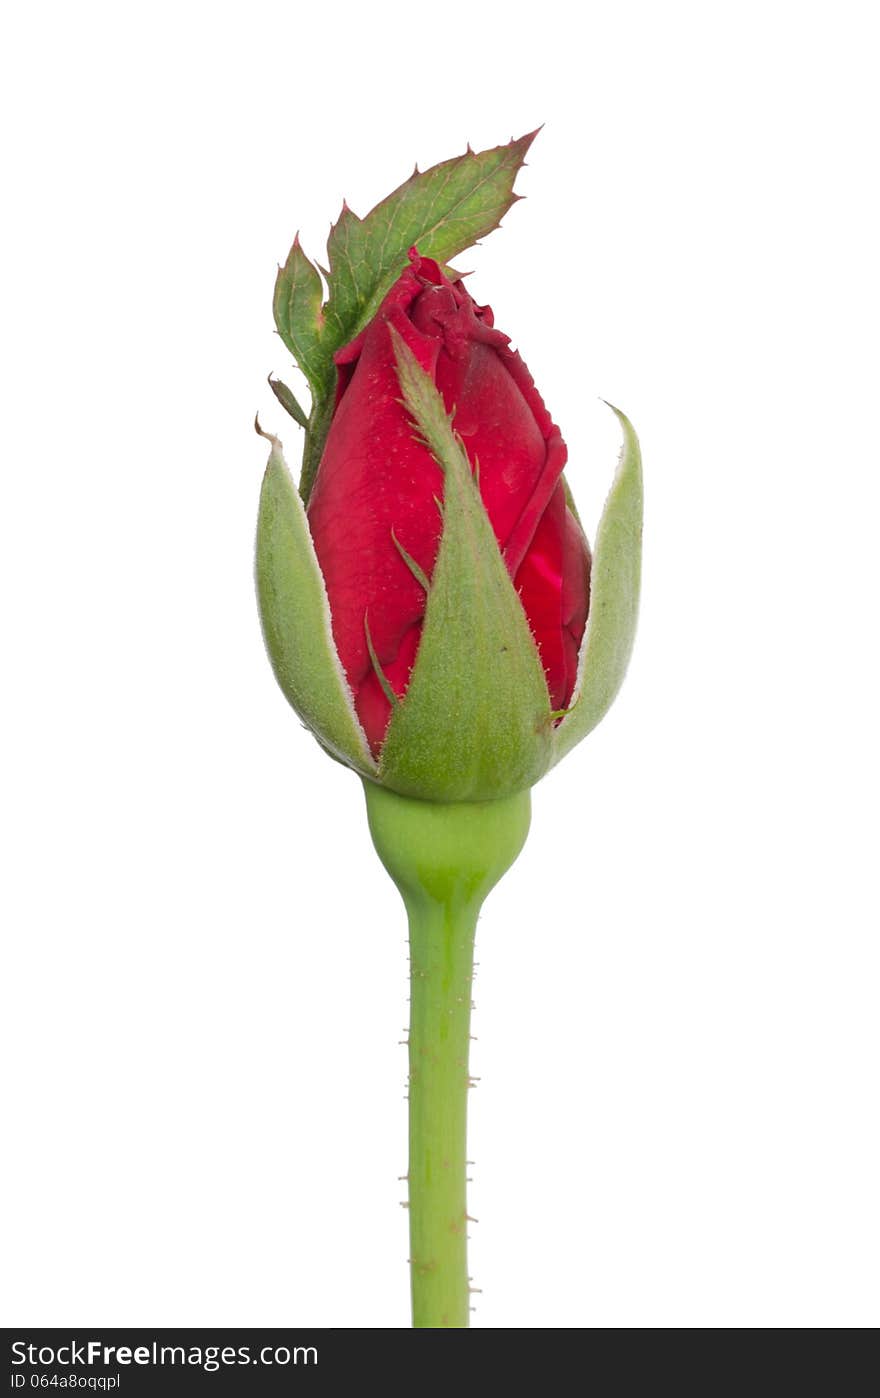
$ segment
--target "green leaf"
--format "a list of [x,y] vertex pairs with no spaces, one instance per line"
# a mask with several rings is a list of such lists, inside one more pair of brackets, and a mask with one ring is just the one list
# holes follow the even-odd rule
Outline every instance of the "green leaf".
[[439,393],[403,341],[394,334],[399,376],[405,402],[427,445],[443,469],[445,481],[442,537],[428,593],[421,641],[406,693],[393,712],[380,759],[380,781],[400,794],[438,801],[483,801],[511,795],[534,784],[550,764],[552,734],[549,697],[541,661],[521,603],[508,574],[463,446],[453,433]]
[[504,145],[478,153],[471,151],[413,175],[362,219],[345,206],[328,239],[329,271],[328,277],[329,299],[324,312],[334,349],[348,342],[366,325],[405,266],[409,247],[416,245],[421,254],[443,262],[465,250],[494,229],[515,200],[513,185],[536,131]]
[[304,429],[308,429],[308,417],[291,390],[282,381],[270,378],[268,380],[270,386],[277,399],[298,425]]
[[279,333],[317,395],[331,391],[333,384],[332,348],[328,353],[322,302],[322,283],[319,273],[302,251],[297,233],[284,267],[279,268],[274,293],[274,316]]
[[504,145],[478,153],[471,151],[413,175],[362,219],[345,206],[328,239],[329,270],[326,274],[329,298],[322,308],[322,284],[318,270],[303,253],[297,236],[276,281],[274,307],[277,329],[313,389],[313,404],[307,427],[300,486],[303,501],[308,501],[332,417],[336,382],[333,353],[354,338],[367,324],[406,265],[408,249],[416,243],[421,253],[444,263],[493,230],[516,199],[512,187],[536,131]]
[[293,707],[327,750],[364,776],[375,776],[376,768],[356,716],[351,696],[333,641],[330,611],[324,581],[315,553],[302,501],[286,468],[279,439],[260,432],[273,443],[261,491],[256,548],[256,578],[259,607],[266,647],[279,685]]
[[625,435],[619,465],[598,529],[592,567],[590,609],[579,660],[578,677],[568,714],[555,730],[553,737],[553,766],[600,722],[617,694],[625,674],[633,646],[636,627],[640,587],[643,502],[641,454],[635,431],[626,416],[611,405],[621,423]]

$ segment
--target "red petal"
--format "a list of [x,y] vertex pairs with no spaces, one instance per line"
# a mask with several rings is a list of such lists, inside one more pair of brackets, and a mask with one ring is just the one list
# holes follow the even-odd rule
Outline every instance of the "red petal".
[[580,647],[582,642],[589,610],[590,593],[591,556],[584,533],[570,510],[566,508],[563,556],[562,610],[563,640],[566,656],[566,692],[563,707],[570,701],[575,687]]
[[567,460],[567,448],[555,426],[547,443],[544,463],[533,489],[507,539],[504,549],[505,560],[510,571],[514,575],[531,543],[539,522],[559,487],[559,479]]
[[[337,406],[308,507],[309,523],[327,589],[337,651],[356,697],[372,669],[363,624],[367,610],[374,649],[383,667],[392,667],[400,654],[404,635],[424,616],[424,591],[400,556],[391,532],[429,576],[434,566],[441,524],[434,498],[443,495],[442,473],[427,449],[415,440],[411,421],[402,406],[388,321],[395,325],[426,370],[432,373],[440,344],[416,331],[404,310],[422,286],[411,271],[399,280],[379,314],[362,337],[353,370]],[[380,725],[370,719],[371,742]]]
[[[376,672],[371,669],[358,688],[355,699],[356,708],[363,728],[373,752],[379,754],[391,714],[391,706]],[[382,666],[384,676],[397,696],[402,698],[406,690],[421,636],[421,620],[404,633],[397,656],[387,664]]]
[[562,566],[566,508],[563,488],[560,482],[536,526],[531,544],[515,576],[514,583],[521,599],[544,666],[551,704],[554,709],[564,707],[567,672],[566,659],[563,644],[562,613]]
[[565,708],[571,698],[576,680],[579,650],[586,622],[589,598],[589,551],[580,527],[566,505],[563,482],[558,481],[550,502],[537,524],[532,540],[515,578],[515,582],[541,655],[553,709]]

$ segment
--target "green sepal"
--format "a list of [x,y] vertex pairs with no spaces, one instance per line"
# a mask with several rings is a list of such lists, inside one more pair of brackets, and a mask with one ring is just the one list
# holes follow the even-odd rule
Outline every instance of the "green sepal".
[[400,794],[436,801],[485,801],[510,796],[535,784],[550,764],[552,736],[549,696],[540,657],[519,598],[510,579],[464,449],[452,429],[440,395],[407,346],[392,329],[403,400],[421,435],[444,472],[443,531],[427,598],[420,645],[406,693],[393,712],[381,753],[379,781]]
[[329,605],[324,581],[314,549],[303,504],[285,464],[280,441],[256,427],[272,444],[261,491],[256,542],[256,585],[264,639],[275,676],[288,701],[326,749],[362,775],[375,777],[376,768],[358,720],[333,639]]
[[637,620],[640,587],[643,504],[641,455],[636,433],[625,415],[609,403],[622,425],[624,437],[618,468],[598,528],[592,565],[589,615],[579,657],[577,682],[567,715],[553,732],[553,766],[598,724],[611,705],[623,680],[632,650]]
[[[399,541],[393,528],[391,532],[392,541],[401,557],[415,579],[427,594],[430,589],[430,581],[424,571]],[[440,506],[441,512],[442,519],[442,506]]]
[[376,653],[373,643],[369,625],[368,615],[365,613],[364,622],[365,639],[372,668],[383,692],[392,710],[396,708],[399,701],[397,696],[386,676]]
[[289,387],[280,380],[274,379],[270,375],[268,382],[276,398],[282,406],[300,427],[304,429],[308,429],[308,416]]

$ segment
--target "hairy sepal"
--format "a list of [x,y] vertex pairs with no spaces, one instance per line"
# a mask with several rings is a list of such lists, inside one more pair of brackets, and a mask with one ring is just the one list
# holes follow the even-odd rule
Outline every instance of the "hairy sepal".
[[609,403],[623,427],[623,442],[618,467],[597,531],[592,563],[590,609],[579,657],[577,681],[567,714],[553,732],[553,766],[598,724],[609,709],[623,681],[633,647],[637,621],[640,588],[643,499],[641,453],[635,431],[625,415]]
[[501,554],[463,446],[454,434],[439,392],[400,337],[393,331],[402,397],[416,429],[444,472],[443,530],[428,593],[420,645],[406,693],[393,712],[380,757],[380,781],[400,794],[438,801],[481,801],[505,797],[532,786],[547,769],[551,757],[552,723],[548,691],[537,647]]
[[352,697],[335,647],[326,588],[313,545],[302,500],[287,469],[279,439],[269,436],[271,450],[261,490],[256,543],[256,578],[258,601],[265,643],[277,681],[289,702],[326,750],[364,776],[375,777],[376,767],[354,709]]

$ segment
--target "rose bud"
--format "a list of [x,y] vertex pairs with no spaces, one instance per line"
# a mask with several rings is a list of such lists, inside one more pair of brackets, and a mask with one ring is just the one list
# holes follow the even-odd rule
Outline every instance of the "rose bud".
[[402,794],[446,802],[496,799],[528,788],[599,720],[616,693],[629,657],[637,603],[640,466],[636,438],[624,416],[625,451],[598,535],[591,604],[591,554],[562,482],[567,450],[520,356],[456,277],[412,249],[409,262],[362,333],[334,355],[338,375],[335,407],[305,517],[275,442],[264,486],[258,538],[258,588],[267,647],[283,690],[326,748],[358,771]]
[[584,534],[567,504],[561,475],[567,451],[519,354],[510,349],[508,337],[494,328],[491,308],[476,305],[460,280],[451,281],[434,261],[411,252],[411,260],[365,331],[334,356],[339,373],[336,407],[308,507],[309,524],[328,593],[335,642],[370,749],[378,759],[391,715],[388,687],[399,700],[404,698],[421,639],[426,603],[424,578],[431,579],[440,539],[441,520],[436,501],[443,496],[443,472],[424,442],[414,436],[412,419],[401,398],[392,326],[437,386],[472,467],[478,467],[480,493],[504,561],[518,593],[543,664],[551,708],[564,709],[574,689],[579,648],[587,618],[590,557]]
[[408,1220],[412,1319],[415,1328],[466,1328],[470,1322],[466,1132],[474,934],[483,901],[518,856],[528,833],[532,785],[600,720],[618,691],[631,651],[638,599],[642,500],[639,443],[622,413],[624,448],[591,555],[563,476],[566,448],[519,354],[445,263],[494,229],[513,201],[513,182],[535,133],[503,146],[455,158],[413,175],[361,220],[345,205],[328,238],[325,284],[296,239],[275,283],[275,323],[310,387],[308,412],[283,382],[270,380],[275,397],[305,432],[299,492],[293,484],[275,437],[261,493],[257,541],[257,590],[267,649],[282,691],[327,752],[363,776],[370,838],[407,907],[410,955]]

